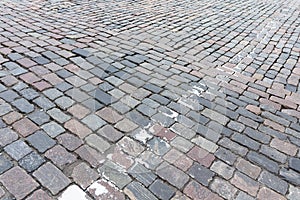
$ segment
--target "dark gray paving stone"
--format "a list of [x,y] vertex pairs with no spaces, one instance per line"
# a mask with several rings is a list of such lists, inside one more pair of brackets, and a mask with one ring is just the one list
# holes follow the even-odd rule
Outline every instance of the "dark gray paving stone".
[[48,122],[49,122],[50,118],[48,114],[42,111],[38,111],[40,110],[36,111],[28,115],[29,120],[30,119],[35,123],[40,126]]
[[27,136],[27,141],[36,149],[41,153],[45,153],[44,152],[52,147],[56,144],[55,140],[54,140],[45,133],[46,132],[41,131],[37,131],[37,132],[33,134],[28,137]]
[[168,152],[170,148],[171,148],[169,144],[163,140],[157,137],[155,137],[146,143],[148,144],[148,145],[151,150],[156,154],[161,156]]
[[124,188],[124,193],[129,196],[130,199],[148,200],[158,200],[151,192],[139,183],[135,181],[126,186],[125,190]]
[[143,85],[143,88],[157,94],[161,92],[163,90],[161,88],[155,85],[150,83],[145,83],[147,84]]
[[20,99],[18,99],[12,102],[13,107],[14,106],[19,110],[24,113],[29,113],[33,111],[34,109],[34,105],[28,102],[26,99],[22,98]]
[[285,195],[288,189],[288,183],[276,176],[266,171],[263,171],[260,176],[258,180],[262,183],[269,187],[270,188],[281,194]]
[[109,105],[117,101],[117,99],[116,99],[110,95],[106,93],[101,90],[98,89],[93,92],[93,97],[99,101],[101,103],[107,106],[108,105]]
[[59,70],[55,72],[59,77],[64,78],[64,79],[73,75],[74,75],[74,74],[65,69],[60,69],[62,70]]
[[56,87],[56,88],[63,92],[64,92],[74,87],[70,84],[66,82],[62,82],[54,86]]
[[171,186],[170,186],[162,181],[158,179],[149,187],[150,191],[154,193],[157,197],[161,199],[168,200],[174,195],[176,190]]
[[18,134],[10,128],[6,128],[2,127],[0,129],[0,146],[3,147],[9,144],[18,139]]
[[34,172],[33,175],[36,179],[54,195],[55,195],[61,191],[68,186],[71,182],[57,167],[52,164],[48,162],[47,163],[43,165]]
[[15,99],[19,97],[19,95],[15,92],[11,90],[8,90],[0,93],[0,98],[4,99],[5,101],[10,102],[14,101]]
[[32,152],[32,150],[26,143],[21,140],[17,140],[4,148],[4,149],[10,156],[16,160],[20,160],[23,157],[31,152]]
[[13,162],[12,162],[6,158],[2,155],[0,155],[0,174],[4,173],[6,171],[12,167],[13,167]]
[[128,173],[140,182],[147,187],[155,180],[157,176],[152,172],[146,168],[142,165],[138,163],[135,163],[128,171]]
[[288,182],[296,185],[300,185],[300,174],[297,172],[293,170],[289,169],[289,170],[285,168],[282,168],[279,173],[281,177],[283,177],[284,180],[288,181]]
[[169,127],[176,122],[175,121],[175,120],[162,114],[163,113],[158,113],[154,115],[150,118],[153,119],[155,121],[156,121],[165,127]]
[[145,127],[146,126],[151,122],[149,118],[142,115],[142,114],[135,110],[128,112],[126,115],[127,118],[131,120],[135,123],[142,127]]
[[188,182],[189,178],[187,174],[175,167],[165,162],[164,161],[156,170],[156,172],[160,177],[168,182],[174,186],[179,189],[183,188],[184,185]]
[[266,157],[255,152],[252,151],[248,153],[247,158],[251,161],[268,170],[269,171],[276,173],[278,173],[279,169],[278,163],[275,162],[271,160]]
[[61,57],[60,56],[56,54],[51,51],[46,51],[41,54],[43,55],[51,60],[57,59]]
[[89,51],[82,49],[78,48],[73,50],[72,49],[72,53],[73,53],[77,55],[81,56],[85,58],[90,56],[91,55]]
[[46,160],[38,154],[35,152],[33,152],[28,155],[24,157],[18,162],[20,166],[26,170],[27,172],[31,172],[35,170],[45,162],[46,162]]
[[262,143],[268,144],[271,138],[269,135],[263,133],[248,127],[244,130],[244,133],[248,135],[250,137]]
[[105,106],[97,101],[98,100],[93,99],[89,99],[83,102],[81,103],[90,110],[95,112],[99,110]]
[[299,158],[295,158],[293,157],[289,159],[289,167],[295,170],[300,173],[300,159]]
[[124,172],[122,172],[123,170],[121,167],[114,163],[110,161],[106,161],[98,170],[100,173],[101,174],[108,178],[111,181],[116,184],[117,187],[121,189],[125,187],[126,185],[132,181],[132,180],[128,174]]
[[107,92],[113,89],[115,89],[113,88],[115,87],[110,84],[106,82],[102,82],[104,83],[99,84],[98,88],[99,86],[99,90],[100,89],[105,92]]
[[50,63],[50,60],[42,56],[37,57],[33,58],[33,62],[34,61],[39,64],[42,65]]
[[52,121],[48,123],[43,125],[41,128],[51,137],[54,138],[64,132],[65,130],[64,128],[55,122],[53,121]]
[[105,125],[105,126],[97,131],[97,135],[98,134],[104,137],[110,141],[112,142],[116,142],[117,141],[124,136],[124,134],[114,128],[110,125]]
[[226,149],[221,147],[222,148],[220,148],[216,151],[214,155],[228,164],[233,165],[233,164],[237,158],[237,156],[230,151]]
[[201,165],[197,163],[194,163],[192,167],[189,169],[188,173],[191,177],[195,178],[198,182],[206,186],[211,182],[215,173]]
[[51,108],[55,107],[55,104],[51,102],[48,98],[40,96],[40,97],[37,98],[32,101],[38,105],[38,106],[44,110],[47,110]]
[[0,128],[5,128],[6,126],[6,124],[2,121],[4,120],[0,119]]
[[242,145],[254,150],[258,150],[260,146],[260,144],[254,140],[253,140],[250,138],[242,134],[236,133],[232,136],[232,138],[233,140],[241,144]]
[[98,130],[100,128],[106,124],[106,122],[96,115],[94,114],[90,114],[92,115],[89,115],[82,119],[82,122],[85,124],[94,131]]
[[28,100],[31,100],[39,96],[39,93],[34,90],[31,88],[26,88],[28,89],[24,89],[20,91],[21,95]]

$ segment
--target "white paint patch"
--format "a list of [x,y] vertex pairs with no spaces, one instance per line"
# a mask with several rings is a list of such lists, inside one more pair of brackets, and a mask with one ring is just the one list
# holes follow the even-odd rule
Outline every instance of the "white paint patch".
[[170,110],[168,110],[172,113],[170,114],[162,112],[162,114],[163,114],[168,117],[172,118],[176,118],[178,115],[179,114],[174,111]]
[[89,189],[94,190],[95,190],[95,195],[98,196],[108,193],[108,190],[104,186],[97,182],[94,182],[89,188]]
[[148,140],[152,138],[153,137],[149,134],[148,134],[146,130],[143,129],[138,133],[133,136],[138,140],[144,143],[145,144]]
[[179,103],[189,108],[194,109],[191,105],[187,103],[183,100],[182,99],[181,97],[178,102]]
[[72,185],[68,187],[62,194],[58,199],[61,200],[88,200],[86,193],[80,188],[76,185]]
[[135,159],[136,161],[137,162],[144,165],[146,168],[150,168],[149,164],[144,161],[140,158],[137,158]]
[[[201,94],[204,90],[202,88],[199,88],[199,90],[196,89],[189,90],[190,93],[194,94],[199,97],[201,96]],[[195,86],[194,86],[195,87]],[[199,90],[200,90],[200,91]]]

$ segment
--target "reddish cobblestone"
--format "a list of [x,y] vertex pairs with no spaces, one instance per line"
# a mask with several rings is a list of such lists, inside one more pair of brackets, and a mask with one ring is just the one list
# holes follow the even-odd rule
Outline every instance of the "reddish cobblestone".
[[216,157],[212,154],[203,149],[198,147],[194,147],[189,151],[187,155],[194,160],[207,167],[209,167],[211,165],[215,158]]
[[24,118],[14,123],[12,126],[18,133],[25,137],[32,134],[33,133],[39,129],[39,127],[35,125],[32,121],[26,118]]

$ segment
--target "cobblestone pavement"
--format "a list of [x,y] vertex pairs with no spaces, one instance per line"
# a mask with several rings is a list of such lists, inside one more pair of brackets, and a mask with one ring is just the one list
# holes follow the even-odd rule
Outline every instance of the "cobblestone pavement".
[[266,0],[114,0],[0,0],[0,148],[0,199],[5,200],[13,199],[40,200],[56,199],[65,200],[107,199],[168,200],[204,199],[208,200],[231,199],[241,200],[262,199],[285,199],[300,200],[300,84],[300,1]]

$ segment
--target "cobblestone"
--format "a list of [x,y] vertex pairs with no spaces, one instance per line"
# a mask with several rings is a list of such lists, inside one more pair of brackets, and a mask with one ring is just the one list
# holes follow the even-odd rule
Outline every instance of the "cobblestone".
[[[186,199],[231,199],[242,200],[265,199],[299,199],[300,174],[299,163],[300,132],[299,31],[299,1],[262,1],[240,0],[228,1],[196,0],[130,1],[51,1],[41,0],[37,3],[22,1],[1,1],[0,38],[0,146],[3,151],[0,157],[0,178],[9,173],[10,180],[0,184],[0,199],[121,199]],[[19,181],[14,185],[20,174],[31,182],[35,182],[34,187],[28,189],[26,182]],[[18,174],[9,172],[17,168]]]
[[39,182],[45,187],[50,190],[50,192],[54,195],[61,191],[62,190],[70,184],[70,180],[57,168],[52,164],[48,162],[43,165],[36,171],[33,174],[34,178],[35,176]]
[[[11,193],[18,199],[22,199],[25,197],[39,186],[39,184],[29,175],[22,169],[19,167],[14,167],[2,175],[0,177],[0,181],[10,193]],[[13,177],[17,177],[17,179],[15,178]]]

